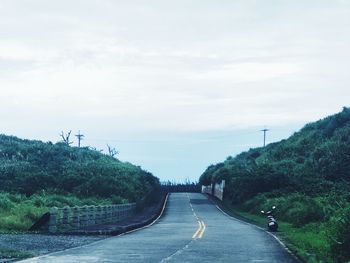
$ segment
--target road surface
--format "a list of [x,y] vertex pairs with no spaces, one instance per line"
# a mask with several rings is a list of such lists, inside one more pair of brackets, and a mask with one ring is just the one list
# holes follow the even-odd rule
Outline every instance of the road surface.
[[203,195],[198,193],[174,193],[169,196],[167,206],[162,217],[153,225],[147,228],[124,235],[106,239],[84,246],[63,251],[24,261],[32,263],[37,262],[48,262],[52,263],[61,262],[140,262],[231,262],[237,263],[258,262],[267,262],[271,263],[278,262],[288,263],[297,262],[289,254],[271,235],[260,229],[225,215]]

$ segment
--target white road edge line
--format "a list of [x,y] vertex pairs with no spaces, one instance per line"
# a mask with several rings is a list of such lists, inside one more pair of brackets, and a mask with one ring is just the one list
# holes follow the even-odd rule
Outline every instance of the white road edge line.
[[225,215],[228,217],[238,221],[245,224],[252,226],[261,230],[265,232],[274,238],[292,257],[298,261],[296,262],[301,262],[290,250],[277,236],[263,228],[248,222],[246,222],[240,219],[234,217],[228,214],[224,211],[217,205],[211,200],[207,197],[215,206],[215,207]]
[[26,259],[22,261],[17,261],[20,262],[35,262],[37,259],[42,258],[49,257],[56,254],[66,251],[75,250],[81,248],[90,246],[90,245],[99,243],[104,241],[108,239],[111,239],[117,237],[123,236],[123,235],[138,231],[151,226],[157,221],[158,221],[161,216],[162,216],[166,206],[168,200],[169,194],[169,192],[166,196],[160,215],[153,221],[149,224],[145,226],[117,235],[113,236],[103,239],[97,241],[81,246],[70,248],[58,251],[43,255],[27,259]]
[[128,231],[119,235],[115,235],[118,236],[120,236],[128,234],[134,232],[147,228],[151,226],[157,222],[163,214],[164,211],[166,206],[169,194],[167,194],[162,208],[161,212],[158,217],[149,224],[145,226]]

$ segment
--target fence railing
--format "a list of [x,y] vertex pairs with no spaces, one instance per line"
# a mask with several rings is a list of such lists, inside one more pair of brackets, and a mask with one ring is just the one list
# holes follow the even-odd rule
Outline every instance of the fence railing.
[[199,184],[163,184],[161,188],[167,192],[201,192],[201,185]]
[[84,227],[108,223],[120,221],[129,217],[133,215],[136,211],[136,203],[131,203],[127,204],[113,205],[97,206],[67,207],[59,208],[53,207],[50,212],[49,227],[49,233],[56,233],[63,232],[75,229],[79,229]]

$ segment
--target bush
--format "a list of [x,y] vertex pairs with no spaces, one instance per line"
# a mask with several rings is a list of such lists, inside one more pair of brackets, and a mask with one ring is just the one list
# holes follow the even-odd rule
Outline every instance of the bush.
[[0,211],[4,210],[8,210],[12,208],[13,206],[13,204],[9,198],[7,194],[0,194]]
[[300,227],[311,222],[317,222],[322,220],[324,216],[323,211],[321,208],[314,200],[310,199],[309,202],[295,202],[291,208],[289,209],[284,217],[287,221],[291,222],[294,226],[299,227]]
[[292,223],[295,226],[303,226],[309,223],[322,221],[325,217],[325,213],[320,202],[317,198],[313,198],[303,195],[296,193],[292,194],[278,197],[268,198],[269,194],[260,194],[246,202],[242,205],[242,209],[248,212],[252,213],[259,214],[261,210],[269,210],[273,206],[277,206],[276,212],[276,216],[282,220]]
[[[277,206],[276,217],[290,223],[297,227],[330,223],[332,248],[334,258],[336,262],[342,262],[349,261],[350,246],[349,241],[350,235],[349,212],[343,213],[344,207],[349,207],[350,195],[350,108],[344,108],[342,112],[307,125],[287,139],[282,141],[270,144],[263,148],[251,149],[221,163],[209,166],[200,178],[200,183],[220,182],[223,178],[226,182],[224,198],[226,203],[242,206],[245,211],[257,214],[262,210],[270,209],[273,205]],[[319,246],[328,251],[322,254],[329,256],[330,252],[330,244]]]
[[338,213],[338,215],[333,217],[331,221],[330,221],[328,225],[329,229],[329,235],[331,246],[331,251],[335,262],[339,263],[346,262],[350,262],[350,207],[349,207]]
[[[143,170],[138,166],[123,162],[94,150],[87,148],[70,147],[61,143],[54,144],[37,141],[22,140],[18,138],[10,136],[0,135],[0,191],[24,194],[28,196],[49,191],[64,195],[71,194],[82,197],[89,197],[108,198],[112,195],[117,195],[124,199],[131,201],[142,198],[147,193],[154,187],[159,185],[159,180],[150,173]],[[40,207],[44,200],[36,199],[36,206]]]

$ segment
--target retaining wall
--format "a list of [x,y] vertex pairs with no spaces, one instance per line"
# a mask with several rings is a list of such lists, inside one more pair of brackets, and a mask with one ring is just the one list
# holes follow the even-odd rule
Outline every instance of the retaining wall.
[[88,226],[117,222],[127,218],[135,214],[136,210],[136,203],[131,203],[129,204],[112,205],[100,206],[93,206],[71,207],[65,206],[67,207],[59,208],[53,207],[50,212],[49,227],[49,233],[58,233],[80,228]]
[[202,191],[200,192],[212,195],[216,197],[221,200],[223,200],[224,191],[225,185],[225,180],[222,180],[220,184],[218,183],[207,186],[202,185]]

